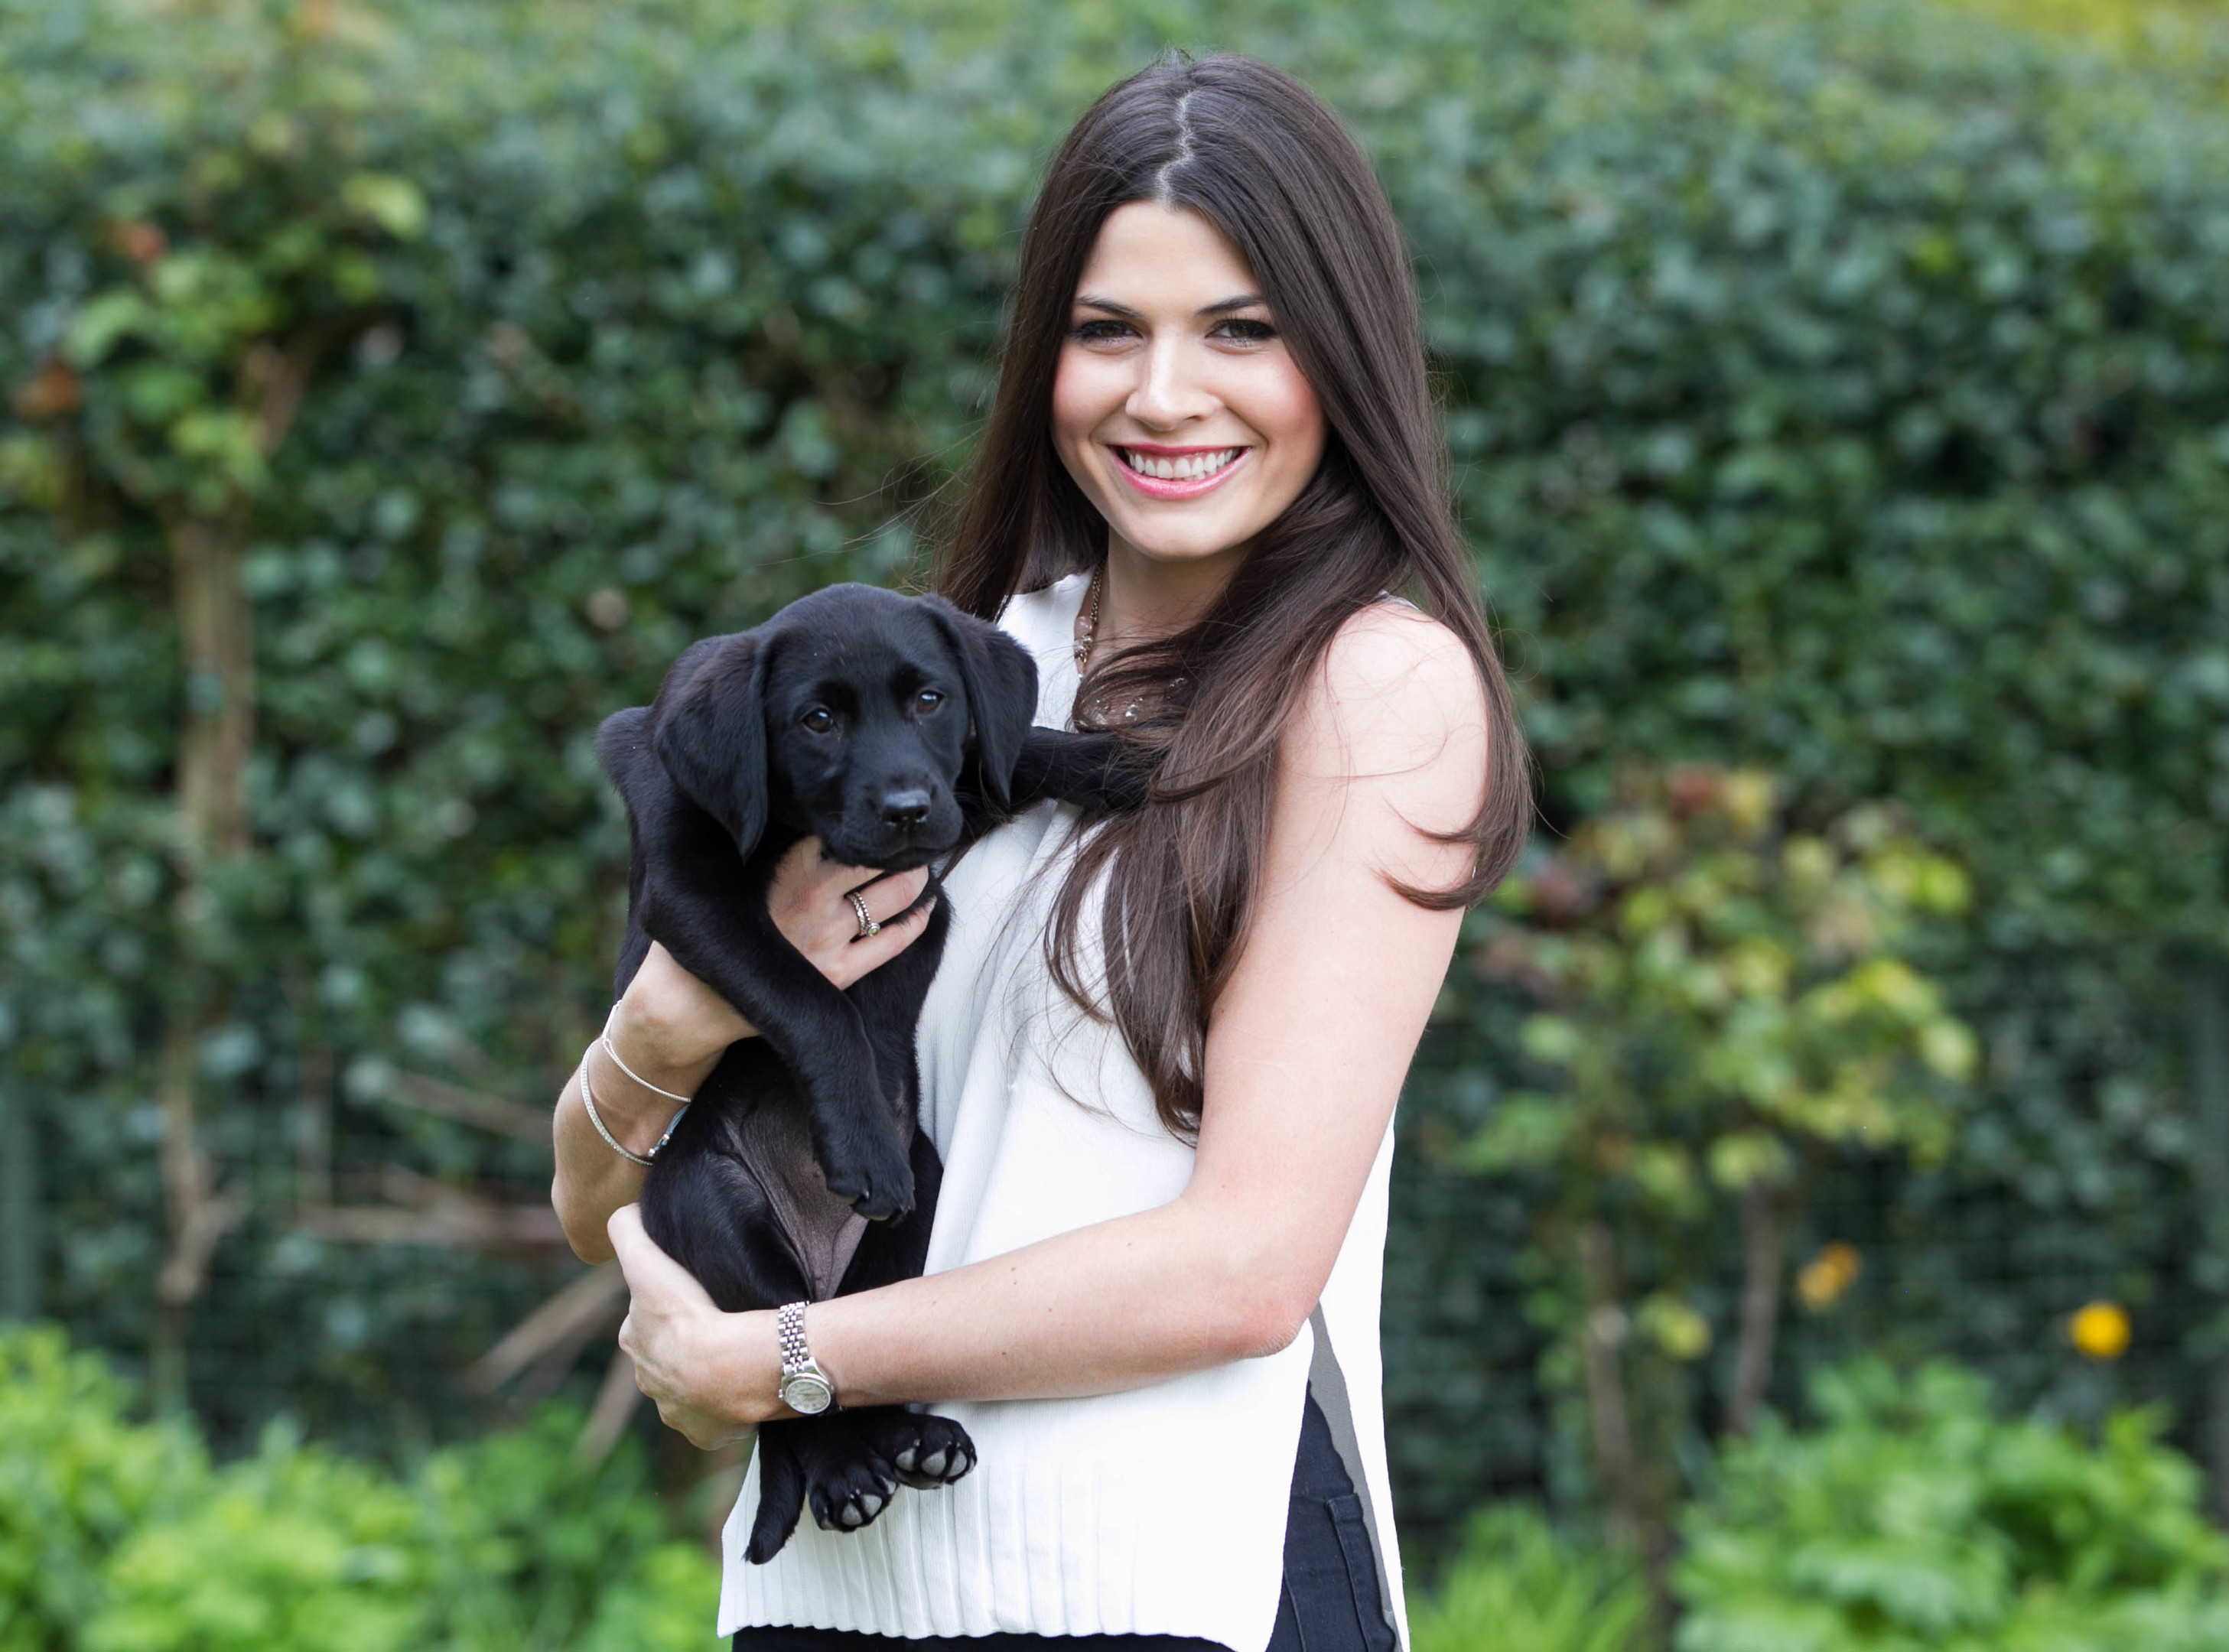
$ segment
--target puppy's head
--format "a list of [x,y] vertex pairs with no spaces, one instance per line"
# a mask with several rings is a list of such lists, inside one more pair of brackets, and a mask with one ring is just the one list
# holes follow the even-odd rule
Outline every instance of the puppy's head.
[[770,822],[791,832],[819,836],[832,859],[896,871],[923,864],[952,847],[962,832],[959,792],[973,791],[1002,807],[1037,698],[1035,663],[1009,636],[934,599],[908,599],[874,588],[843,584],[800,598],[755,632],[723,640],[676,697],[680,717],[660,720],[659,756],[681,789],[724,823],[748,855]]

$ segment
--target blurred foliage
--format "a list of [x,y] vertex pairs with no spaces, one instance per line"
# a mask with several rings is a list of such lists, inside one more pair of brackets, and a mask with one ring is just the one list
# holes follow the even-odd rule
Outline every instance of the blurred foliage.
[[205,1483],[210,1470],[196,1439],[177,1423],[139,1426],[125,1420],[124,1388],[95,1356],[73,1353],[56,1332],[0,1331],[0,1647],[6,1652],[43,1652],[71,1645],[71,1628],[87,1621],[106,1598],[104,1564],[127,1536],[189,1486]]
[[1729,1429],[1744,1430],[1770,1380],[1785,1270],[1784,1232],[1836,1153],[1895,1151],[1939,1166],[1956,1139],[1951,1099],[1975,1067],[1974,1038],[1911,959],[1920,924],[1963,912],[1967,878],[1880,805],[1853,808],[1820,833],[1789,829],[1769,775],[1697,765],[1624,772],[1614,807],[1583,823],[1553,852],[1536,852],[1481,916],[1472,966],[1483,978],[1512,983],[1540,1005],[1517,1028],[1518,1048],[1548,1088],[1510,1090],[1460,1157],[1478,1172],[1525,1177],[1533,1197],[1531,1316],[1552,1338],[1543,1369],[1551,1394],[1586,1405],[1598,1473],[1616,1523],[1660,1563],[1667,1548],[1673,1454],[1699,1427],[1687,1367],[1724,1339],[1697,1302],[1717,1282],[1739,1275],[1744,1283]]
[[562,1406],[540,1412],[528,1427],[427,1456],[407,1479],[327,1453],[274,1424],[252,1456],[218,1469],[183,1425],[130,1421],[128,1392],[93,1355],[71,1352],[58,1331],[29,1327],[0,1334],[0,1647],[6,1652],[378,1652],[423,1648],[464,1652],[646,1652],[703,1645],[717,1591],[715,1564],[693,1545],[671,1541],[633,1442],[601,1466],[576,1461],[579,1416]]
[[2116,1412],[2091,1443],[2061,1425],[1998,1418],[1981,1379],[1950,1365],[1931,1365],[1908,1379],[1876,1360],[1819,1372],[1811,1385],[1821,1426],[1806,1435],[1770,1418],[1755,1440],[1728,1450],[1718,1494],[1690,1512],[1676,1584],[1686,1613],[1674,1642],[1679,1652],[1842,1652],[1881,1648],[1973,1652],[2200,1651],[2229,1643],[2229,1544],[2198,1507],[2199,1478],[2187,1460],[2161,1444],[2156,1411]]
[[[909,0],[453,6],[421,0],[0,0],[0,1120],[41,1166],[44,1307],[105,1347],[144,1347],[165,1229],[151,1079],[162,1026],[192,1011],[205,1150],[239,1209],[189,1327],[192,1396],[228,1449],[289,1407],[318,1436],[409,1443],[485,1421],[454,1376],[574,1267],[560,1254],[347,1245],[310,1231],[303,1207],[414,1186],[538,1197],[547,1154],[405,1103],[412,1072],[542,1105],[597,1024],[622,917],[624,826],[588,745],[601,715],[646,697],[678,649],[833,578],[900,579],[980,412],[1015,234],[1048,147],[1091,94],[1168,42],[1253,50],[1311,79],[1369,144],[1417,253],[1463,511],[1523,685],[1558,826],[1605,810],[1626,762],[1705,758],[1776,774],[1795,829],[1817,833],[1860,799],[1890,798],[1974,880],[1973,917],[1929,974],[1982,1044],[1981,1096],[1937,1170],[1829,1166],[1814,1202],[1877,1267],[1793,1340],[1798,1367],[1860,1336],[1946,1342],[2026,1395],[2094,1410],[2121,1392],[2191,1394],[2228,1329],[2229,1237],[2193,1213],[2207,1141],[2182,1101],[2186,976],[2225,949],[2229,742],[2229,366],[2217,280],[2229,232],[2229,126],[2211,92],[2221,31],[2142,61],[1898,0],[1321,7],[1286,0],[1045,9]],[[1532,1192],[1455,1162],[1519,1077],[1522,994],[1459,970],[1406,1107],[1387,1298],[1388,1395],[1404,1509],[1425,1534],[1493,1486],[1585,1483],[1532,1382],[1538,1334],[1514,1311]],[[237,528],[255,675],[245,855],[196,881],[181,875],[174,796],[180,727],[215,686],[182,670],[165,539],[182,517]],[[2095,1295],[2129,1305],[2136,1342],[2109,1368],[2037,1332]],[[1724,1323],[1727,1282],[1704,1279],[1690,1306]]]
[[2035,30],[2067,35],[2142,61],[2179,63],[2186,74],[2194,67],[2209,67],[2217,85],[2229,67],[2229,56],[2224,55],[2219,28],[2223,14],[2220,0],[1945,0]]
[[1434,1591],[1410,1603],[1411,1642],[1416,1652],[1641,1652],[1647,1600],[1632,1568],[1558,1532],[1535,1507],[1519,1504],[1496,1504],[1478,1510],[1466,1524],[1462,1541]]
[[1960,914],[1969,901],[1965,875],[1874,806],[1852,811],[1821,835],[1782,829],[1770,775],[1693,766],[1665,774],[1629,772],[1619,802],[1503,885],[1472,964],[1483,976],[1516,983],[1544,1003],[1519,1028],[1524,1056],[1558,1081],[1548,1092],[1512,1091],[1464,1154],[1481,1171],[1541,1173],[1566,1221],[1620,1203],[1639,1212],[1649,1245],[1670,1250],[1670,1232],[1710,1219],[1713,1194],[1789,1185],[1805,1161],[1836,1147],[1906,1150],[1924,1163],[1941,1163],[1955,1138],[1943,1082],[1966,1080],[1976,1064],[1972,1034],[1944,1009],[1939,989],[1906,961],[1913,919]]
[[[1822,1167],[1808,1238],[1851,1243],[1873,1263],[1836,1309],[1788,1327],[1781,1376],[1862,1345],[1956,1353],[2032,1400],[2092,1416],[2117,1395],[2174,1394],[2191,1437],[2204,1364],[2220,1356],[2229,1251],[2215,1207],[2223,1127],[2194,1101],[2192,987],[2229,951],[2229,355],[2212,273],[2229,245],[2229,129],[2201,55],[2148,67],[1950,10],[1855,4],[1588,14],[1576,42],[1461,55],[1435,77],[1412,71],[1407,118],[1370,127],[1423,271],[1466,519],[1523,685],[1556,828],[1609,809],[1624,766],[1701,759],[1774,774],[1799,828],[1816,833],[1863,800],[1895,799],[1917,833],[1971,877],[1970,916],[1920,961],[1980,1045],[1974,1097],[1938,1168],[1840,1160]],[[1391,1378],[1413,1506],[1447,1507],[1461,1483],[1518,1485],[1538,1462],[1559,1493],[1585,1492],[1585,1437],[1530,1411],[1506,1436],[1420,1423],[1451,1414],[1422,1390],[1496,1396],[1522,1274],[1508,1252],[1531,1213],[1500,1180],[1465,1203],[1435,1188],[1410,1209],[1473,1237],[1403,1278],[1410,1228],[1396,1235],[1390,1321],[1425,1379]],[[1526,995],[1459,970],[1442,1006],[1410,1139],[1450,1165],[1523,1082],[1517,1063]],[[2109,1374],[2042,1332],[2093,1295],[2130,1307],[2136,1345]],[[1686,1305],[1716,1327],[1733,1321],[1732,1279],[1700,1278]],[[1705,1406],[1731,1388],[1730,1357],[1692,1367]]]

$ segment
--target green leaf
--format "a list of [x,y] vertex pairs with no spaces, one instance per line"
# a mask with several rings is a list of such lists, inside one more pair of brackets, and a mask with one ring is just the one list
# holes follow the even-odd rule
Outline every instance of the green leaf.
[[364,172],[350,177],[342,186],[341,199],[347,209],[372,222],[399,241],[413,241],[422,233],[427,219],[427,202],[416,184],[406,177],[387,173]]
[[86,302],[72,319],[65,337],[65,350],[71,363],[80,369],[92,369],[102,363],[123,339],[144,332],[151,318],[149,306],[138,292],[126,289],[112,289]]

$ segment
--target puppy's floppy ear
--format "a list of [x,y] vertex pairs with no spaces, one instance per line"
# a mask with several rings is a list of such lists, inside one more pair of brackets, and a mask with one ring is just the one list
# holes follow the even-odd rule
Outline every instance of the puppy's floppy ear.
[[749,856],[765,829],[768,815],[768,773],[762,694],[765,651],[755,633],[744,633],[703,640],[684,652],[666,678],[651,710],[651,749],[684,796],[718,820],[734,839],[740,855]]
[[1033,723],[1037,695],[1037,674],[1035,660],[1012,636],[989,622],[960,611],[938,596],[921,598],[945,631],[958,661],[973,723],[981,795],[996,809],[1009,807],[1012,779],[1024,741]]

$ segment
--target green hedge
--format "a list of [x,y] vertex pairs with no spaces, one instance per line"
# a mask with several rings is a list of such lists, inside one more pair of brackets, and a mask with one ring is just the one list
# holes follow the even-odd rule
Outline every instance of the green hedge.
[[[1978,879],[1974,921],[1955,954],[1930,961],[1984,1041],[1988,1088],[1942,1173],[1892,1178],[1857,1165],[1827,1195],[1814,1239],[1855,1240],[1874,1267],[1839,1314],[1798,1326],[1800,1365],[1867,1341],[1958,1351],[2029,1393],[2092,1412],[2114,1392],[2174,1393],[2189,1424],[2229,1263],[2211,1169],[2229,1149],[2187,1064],[2197,1015],[2228,1021],[2217,974],[2229,934],[2229,357],[2214,278],[2229,247],[2229,129],[2201,95],[2072,50],[1919,7],[1800,6],[1732,19],[1720,8],[1602,28],[1593,51],[1557,51],[1545,76],[1475,60],[1471,97],[1394,129],[1404,219],[1427,273],[1468,520],[1532,695],[1527,718],[1563,818],[1602,807],[1621,762],[1681,757],[1753,762],[1780,774],[1818,821],[1864,798],[1892,797]],[[1511,1044],[1493,987],[1462,985],[1445,1094],[1472,1117],[1491,1109]],[[2090,1294],[2136,1303],[2143,1334],[2131,1369],[2117,1381],[2073,1360],[2055,1324]],[[1439,1458],[1449,1482],[1481,1466]]]
[[[1171,40],[1252,49],[1313,78],[1372,148],[1418,255],[1468,524],[1521,675],[1558,820],[1598,807],[1622,758],[1689,755],[1774,768],[1820,819],[1856,797],[1897,796],[1977,876],[1976,922],[1935,969],[1984,1038],[1992,1090],[1944,1172],[1851,1183],[1835,1222],[1882,1263],[1805,1358],[1866,1329],[1953,1344],[2016,1385],[2096,1407],[2117,1385],[2068,1366],[2040,1328],[2083,1295],[2117,1295],[2147,1329],[2120,1385],[2192,1396],[2229,1274],[2229,1242],[2191,1200],[2212,1147],[2182,1102],[2187,962],[2225,951],[2223,816],[2229,812],[2229,395],[2217,276],[2229,234],[2224,119],[2189,78],[1908,4],[1323,7],[1232,0],[1182,9],[841,4],[209,6],[189,27],[144,0],[0,4],[0,909],[8,1254],[44,1258],[8,1287],[112,1347],[145,1347],[164,1233],[153,1102],[165,1028],[186,1027],[215,1181],[244,1203],[187,1321],[193,1397],[228,1442],[287,1404],[319,1431],[371,1437],[472,1423],[453,1379],[568,1268],[318,1240],[296,1221],[331,1134],[338,1198],[372,1199],[382,1165],[530,1200],[547,1172],[538,1150],[398,1105],[394,1072],[423,1070],[540,1104],[593,1028],[620,922],[623,828],[587,743],[601,714],[645,697],[677,648],[832,577],[898,578],[918,554],[909,517],[965,455],[1025,201],[1047,147],[1091,93]],[[1409,1109],[1386,1332],[1403,1495],[1425,1532],[1491,1485],[1564,1475],[1516,1304],[1522,1192],[1434,1165],[1487,1113],[1511,1065],[1510,1005],[1459,971]],[[239,530],[259,697],[245,857],[187,883],[171,846],[178,728],[216,685],[182,678],[170,579],[182,523]],[[255,449],[275,373],[312,364],[284,441]]]

